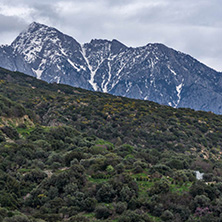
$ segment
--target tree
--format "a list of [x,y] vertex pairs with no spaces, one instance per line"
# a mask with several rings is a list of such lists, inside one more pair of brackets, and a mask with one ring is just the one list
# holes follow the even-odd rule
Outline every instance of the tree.
[[116,213],[121,214],[127,209],[127,203],[125,202],[117,202],[116,207]]
[[129,210],[127,211],[126,211],[119,217],[118,222],[149,222],[153,221],[148,217],[148,215],[138,210],[139,211],[133,211]]
[[95,211],[96,215],[96,218],[99,219],[106,219],[111,215],[111,211],[105,206],[103,205],[101,205],[97,207]]
[[194,199],[195,208],[196,207],[208,207],[210,203],[210,199],[204,195],[197,195]]
[[136,196],[135,193],[135,191],[130,189],[127,185],[123,185],[125,186],[121,189],[120,194],[120,200],[123,201],[129,202],[130,201],[132,197]]
[[172,221],[173,219],[173,213],[171,211],[167,210],[165,210],[162,214],[160,218],[164,221]]
[[154,183],[154,185],[150,190],[150,195],[162,193],[166,193],[168,192],[170,188],[169,183],[167,180],[163,179],[160,180]]
[[112,200],[115,196],[115,191],[113,189],[112,185],[111,185],[108,183],[104,183],[98,190],[96,194],[96,197],[99,202],[104,202],[108,203],[112,202]]
[[2,221],[5,222],[31,222],[31,220],[29,220],[27,216],[23,215],[17,215],[15,216],[14,216],[10,218],[6,218]]

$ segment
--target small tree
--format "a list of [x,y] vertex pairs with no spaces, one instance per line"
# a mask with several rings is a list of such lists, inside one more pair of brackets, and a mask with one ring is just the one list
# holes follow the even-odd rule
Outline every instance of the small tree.
[[111,214],[110,210],[105,206],[103,204],[102,206],[98,206],[95,211],[96,215],[96,218],[99,219],[107,219]]
[[163,212],[160,218],[164,221],[172,221],[173,219],[173,213],[171,211],[167,210]]

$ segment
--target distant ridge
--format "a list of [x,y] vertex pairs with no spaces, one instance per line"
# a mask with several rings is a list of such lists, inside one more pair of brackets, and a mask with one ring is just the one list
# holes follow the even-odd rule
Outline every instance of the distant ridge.
[[188,107],[197,110],[211,111],[218,114],[222,114],[222,74],[206,66],[190,56],[167,47],[162,44],[147,44],[146,46],[134,48],[126,46],[117,40],[104,40],[96,39],[88,43],[82,45],[73,38],[60,32],[56,29],[45,25],[34,22],[15,39],[10,46],[0,46],[0,66],[13,71],[19,71],[49,82],[64,83],[73,86],[95,91],[99,91],[116,95],[145,100],[149,100],[174,107]]

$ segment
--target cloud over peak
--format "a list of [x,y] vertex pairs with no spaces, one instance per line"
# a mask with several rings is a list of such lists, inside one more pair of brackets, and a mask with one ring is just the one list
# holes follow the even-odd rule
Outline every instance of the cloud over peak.
[[190,54],[210,66],[218,70],[222,70],[221,62],[222,58],[221,52],[222,48],[221,42],[222,30],[221,26],[222,20],[222,6],[220,0],[213,0],[209,1],[205,0],[188,0],[184,1],[180,0],[96,0],[44,0],[44,2],[37,0],[0,0],[0,31],[1,29],[0,43],[9,43],[31,22],[35,21],[55,27],[63,32],[72,36],[82,43],[87,42],[94,38],[118,39],[126,44],[130,46],[137,46],[144,45],[150,42],[160,42],[176,49]]

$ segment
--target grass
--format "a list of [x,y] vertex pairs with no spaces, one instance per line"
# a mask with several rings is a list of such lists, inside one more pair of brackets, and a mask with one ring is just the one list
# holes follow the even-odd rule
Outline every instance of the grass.
[[97,184],[100,183],[106,182],[110,179],[96,179],[89,176],[88,179],[89,181]]
[[88,218],[95,218],[95,213],[91,212],[92,213],[85,213],[84,216],[86,216]]
[[153,221],[154,222],[160,222],[162,220],[160,218],[153,216],[152,215],[148,213],[148,215]]
[[[187,182],[189,183],[184,183],[180,185],[181,184],[176,184],[170,183],[170,191],[172,192],[176,192],[180,194],[182,194],[184,192],[190,191],[189,190],[192,184],[191,182]],[[147,195],[147,190],[154,186],[154,182],[152,181],[137,181],[137,183],[139,187],[139,194],[141,197],[145,195]],[[141,174],[132,175],[132,177],[136,179],[137,178],[147,178],[147,175],[144,173],[139,173]],[[172,178],[168,178],[169,183],[171,181],[172,183],[173,179]]]
[[26,173],[31,171],[31,169],[21,168],[22,169],[18,169],[18,172],[22,173]]
[[17,128],[17,132],[23,136],[27,136],[31,134],[30,133],[36,128],[33,127],[31,128]]
[[182,193],[186,191],[189,191],[190,186],[191,188],[192,183],[190,182],[185,184],[180,185],[172,184],[170,186],[170,190],[171,192],[175,192]]

